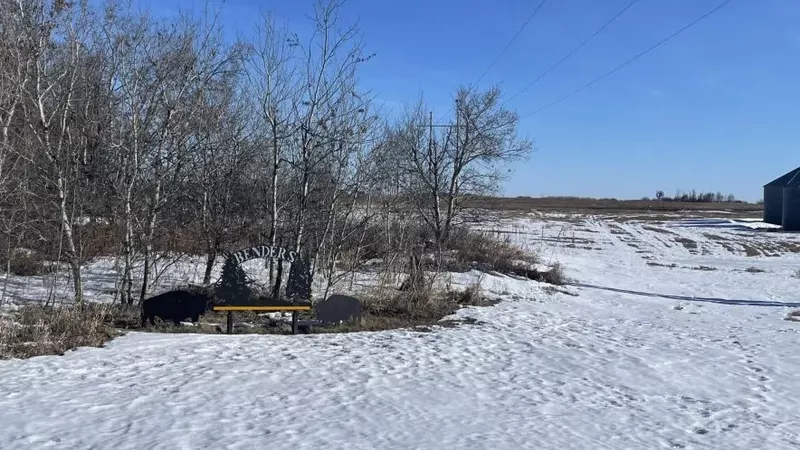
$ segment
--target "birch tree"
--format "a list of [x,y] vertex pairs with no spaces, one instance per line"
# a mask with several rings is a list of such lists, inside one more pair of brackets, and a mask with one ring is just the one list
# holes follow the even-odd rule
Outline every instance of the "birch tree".
[[33,54],[25,48],[28,41],[29,32],[23,27],[28,18],[29,11],[25,9],[22,3],[18,3],[7,0],[1,0],[0,5],[0,42],[4,43],[0,48],[0,201],[4,201],[9,195],[9,180],[20,159],[20,155],[14,151],[12,143],[12,126],[19,128],[21,117],[24,90],[29,82]]
[[350,127],[336,126],[351,121],[353,117],[364,113],[366,100],[357,90],[357,69],[370,59],[372,55],[367,55],[358,39],[358,29],[353,26],[340,28],[338,13],[342,5],[341,0],[317,4],[313,18],[314,30],[309,44],[301,47],[303,61],[301,100],[295,104],[295,114],[298,128],[290,161],[293,170],[297,173],[298,183],[294,208],[294,250],[299,251],[306,237],[309,210],[313,184],[321,169],[338,147],[352,145],[352,138],[358,131]]
[[235,233],[237,225],[247,209],[252,203],[248,201],[245,193],[248,187],[248,166],[255,162],[253,147],[248,141],[249,136],[247,115],[249,108],[236,92],[235,78],[206,91],[203,96],[205,103],[198,132],[198,147],[195,158],[196,164],[194,176],[202,189],[193,204],[195,210],[200,212],[199,220],[206,247],[206,261],[203,279],[203,284],[210,284],[212,271],[218,254],[227,243],[231,234]]
[[71,126],[76,118],[76,113],[89,98],[79,98],[77,88],[84,73],[83,66],[87,53],[84,41],[91,18],[90,12],[85,4],[70,4],[60,1],[51,3],[39,0],[24,3],[20,8],[20,13],[26,26],[24,32],[25,45],[32,52],[30,81],[24,87],[22,104],[27,128],[33,138],[34,152],[32,158],[40,174],[44,192],[49,199],[54,216],[58,218],[60,233],[64,241],[65,255],[70,268],[75,300],[78,304],[83,304],[83,291],[80,259],[73,229],[73,209],[79,195],[81,171],[79,165],[82,152],[79,140]]
[[[279,202],[279,192],[282,181],[281,173],[284,169],[286,156],[289,152],[290,140],[297,129],[295,125],[293,113],[299,100],[298,60],[295,51],[298,46],[296,36],[285,29],[278,26],[270,13],[263,17],[263,22],[257,29],[257,38],[252,56],[248,62],[248,80],[251,97],[257,105],[256,111],[258,120],[257,132],[264,149],[262,154],[263,162],[266,167],[269,181],[265,186],[265,197],[269,219],[267,234],[268,243],[273,246],[277,244],[279,217],[283,209]],[[274,275],[274,261],[269,259],[269,277],[272,284]]]
[[205,113],[200,109],[202,92],[219,78],[227,75],[235,58],[231,50],[222,45],[221,30],[216,22],[202,23],[184,17],[175,22],[158,27],[152,50],[146,53],[147,59],[153,70],[156,84],[156,117],[153,128],[149,132],[149,151],[146,157],[148,193],[146,203],[146,220],[141,234],[143,245],[143,270],[140,302],[147,296],[154,257],[154,241],[161,213],[184,184],[188,161],[197,144],[194,116]]

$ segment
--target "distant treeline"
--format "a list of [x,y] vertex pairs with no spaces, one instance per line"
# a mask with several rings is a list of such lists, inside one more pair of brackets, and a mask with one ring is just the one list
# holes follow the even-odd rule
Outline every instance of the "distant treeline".
[[[729,194],[725,195],[720,192],[698,192],[694,189],[686,192],[678,190],[672,198],[664,195],[663,191],[657,191],[655,200],[676,202],[697,203],[744,203],[741,201],[736,199],[733,194]],[[645,197],[644,200],[652,200],[649,198]]]
[[686,192],[678,190],[673,197],[665,196],[662,191],[658,191],[653,198],[645,196],[638,200],[629,200],[613,198],[601,198],[574,196],[546,196],[535,198],[524,196],[517,196],[516,199],[521,200],[527,199],[545,201],[581,201],[604,202],[615,202],[648,201],[659,200],[667,202],[706,203],[746,203],[740,200],[737,200],[733,194],[729,194],[725,195],[719,192],[714,193],[710,192],[703,193],[693,190]]

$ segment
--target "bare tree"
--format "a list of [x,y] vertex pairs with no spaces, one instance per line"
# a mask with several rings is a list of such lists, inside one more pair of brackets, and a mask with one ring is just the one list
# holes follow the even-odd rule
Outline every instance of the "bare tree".
[[80,96],[78,87],[85,73],[84,66],[88,51],[84,43],[91,18],[91,13],[85,4],[50,3],[42,0],[20,3],[19,15],[23,18],[25,47],[32,53],[30,80],[24,87],[22,106],[27,128],[33,138],[35,151],[30,158],[40,172],[44,193],[48,194],[55,215],[60,225],[60,233],[64,240],[66,258],[71,271],[75,301],[82,304],[83,294],[80,259],[73,229],[74,221],[74,211],[82,183],[81,157],[85,149],[80,147],[85,143],[71,126],[76,119],[78,112],[92,99],[87,96]]
[[152,25],[148,19],[126,15],[113,4],[107,8],[99,42],[103,43],[107,64],[107,84],[111,93],[109,109],[113,111],[108,126],[112,130],[107,143],[113,153],[112,162],[114,170],[108,171],[108,184],[116,201],[113,208],[114,216],[120,221],[122,241],[122,267],[119,284],[120,301],[127,304],[133,303],[133,274],[135,254],[134,240],[136,212],[134,208],[136,189],[141,178],[148,149],[148,131],[155,117],[156,91],[153,81],[152,66],[147,63],[146,50],[152,38],[150,32]]
[[[290,139],[297,130],[293,114],[299,101],[298,61],[294,52],[298,46],[296,37],[287,30],[279,27],[272,14],[264,15],[262,24],[257,28],[258,37],[252,57],[249,61],[248,70],[249,89],[253,100],[257,103],[258,131],[265,148],[263,155],[269,178],[269,184],[265,186],[265,197],[268,203],[269,225],[267,233],[269,244],[273,246],[277,244],[279,218],[282,208],[279,204],[279,191],[284,161],[291,145]],[[274,261],[269,259],[269,277],[272,284],[274,275]]]
[[[238,219],[246,214],[245,210],[248,206],[246,191],[248,187],[246,177],[247,166],[255,161],[253,147],[248,143],[247,110],[245,103],[234,91],[237,87],[232,83],[207,90],[205,101],[207,105],[202,109],[205,113],[201,115],[202,125],[199,132],[198,150],[195,159],[194,177],[199,181],[201,192],[194,204],[200,212],[199,220],[206,245],[206,263],[203,280],[204,285],[210,283],[212,270],[219,252],[228,242],[228,238],[237,225]],[[230,82],[237,81],[232,76]]]
[[316,5],[314,17],[314,32],[309,45],[301,46],[304,62],[302,73],[302,87],[300,101],[294,105],[298,131],[289,161],[298,178],[295,207],[294,240],[295,251],[299,251],[306,236],[310,203],[314,181],[338,147],[349,145],[353,135],[359,131],[349,126],[339,126],[344,123],[352,123],[353,117],[364,113],[366,100],[359,95],[356,86],[358,68],[372,57],[365,54],[362,45],[357,41],[358,31],[354,25],[340,30],[338,13],[343,2],[335,0],[327,3],[320,2]]
[[[14,248],[34,247],[55,262],[66,262],[77,302],[84,300],[81,267],[93,254],[117,253],[117,293],[124,304],[144,299],[166,269],[188,254],[205,258],[204,283],[209,283],[219,254],[244,243],[266,238],[271,245],[285,245],[310,257],[312,272],[324,275],[327,293],[370,259],[381,258],[392,271],[415,261],[417,273],[423,270],[416,244],[426,240],[440,250],[447,245],[471,196],[493,192],[502,178],[501,165],[527,156],[533,144],[517,137],[517,115],[499,106],[500,90],[476,91],[460,89],[451,117],[435,119],[422,101],[394,126],[383,126],[357,76],[370,57],[359,39],[358,29],[341,21],[342,0],[321,0],[315,6],[310,37],[302,40],[265,15],[253,46],[226,42],[216,16],[157,18],[111,1],[97,5],[59,0],[0,0],[0,182],[0,227],[8,261]],[[270,284],[279,295],[283,265],[270,269]],[[102,227],[102,240],[91,234]]]
[[454,224],[470,196],[484,195],[494,192],[502,179],[501,165],[528,157],[533,148],[532,142],[517,136],[518,115],[502,107],[500,103],[500,89],[494,88],[484,92],[475,92],[468,89],[460,89],[456,96],[454,120],[445,124],[434,124],[433,114],[425,114],[425,105],[421,101],[394,132],[390,142],[404,155],[400,162],[406,175],[404,179],[405,192],[415,203],[417,211],[432,231],[439,249],[448,242]]
[[24,7],[22,3],[16,3],[9,0],[2,0],[0,4],[0,42],[4,43],[0,48],[0,200],[8,195],[9,179],[19,160],[19,155],[14,152],[12,145],[12,126],[15,120],[19,121],[22,107],[24,89],[28,85],[33,54],[27,50],[26,45],[28,34],[23,25],[27,18],[28,11]]
[[188,162],[197,145],[196,121],[192,120],[195,115],[202,114],[202,94],[215,80],[228,74],[236,55],[222,45],[221,30],[216,22],[204,23],[183,17],[174,23],[158,27],[154,36],[152,49],[146,49],[146,59],[154,74],[156,99],[153,126],[147,131],[148,149],[145,163],[149,166],[146,181],[149,192],[145,209],[146,222],[141,233],[143,245],[143,271],[140,301],[145,298],[149,288],[151,266],[155,259],[154,242],[161,212],[180,191],[187,173]]

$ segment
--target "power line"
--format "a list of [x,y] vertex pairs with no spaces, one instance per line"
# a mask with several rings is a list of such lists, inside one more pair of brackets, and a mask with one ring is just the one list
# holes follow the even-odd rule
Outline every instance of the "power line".
[[725,0],[716,7],[701,16],[697,19],[683,27],[650,47],[588,83],[573,91],[543,106],[529,114],[520,118],[527,118],[535,115],[546,109],[555,105],[590,87],[630,64],[651,51],[664,44],[673,38],[721,9],[734,0]]
[[526,91],[563,63],[582,48],[589,42],[602,32],[606,28],[614,22],[630,8],[641,0],[632,0],[618,12],[611,19],[606,22],[591,35],[570,51],[556,63],[550,67],[527,85],[503,103],[507,104]]
[[503,49],[479,78],[476,82],[475,85],[479,84],[482,80],[494,66],[527,26],[531,21],[538,13],[547,0],[542,0],[532,13],[526,20],[511,39],[506,45]]

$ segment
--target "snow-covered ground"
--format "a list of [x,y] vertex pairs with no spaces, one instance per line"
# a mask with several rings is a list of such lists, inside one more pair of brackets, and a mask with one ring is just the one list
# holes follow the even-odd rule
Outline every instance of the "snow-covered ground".
[[[576,285],[554,290],[538,283],[495,276],[481,278],[487,294],[505,299],[494,307],[463,309],[457,315],[474,317],[482,323],[422,332],[398,331],[336,335],[216,335],[130,333],[99,349],[81,349],[62,356],[0,362],[0,447],[18,449],[334,448],[367,449],[489,448],[584,449],[608,448],[785,449],[800,447],[800,323],[783,320],[799,303],[800,240],[797,235],[752,230],[752,224],[734,219],[653,221],[615,215],[579,216],[563,215],[500,219],[483,226],[541,253],[544,263],[561,262]],[[463,285],[478,275],[473,273],[455,277]]]

